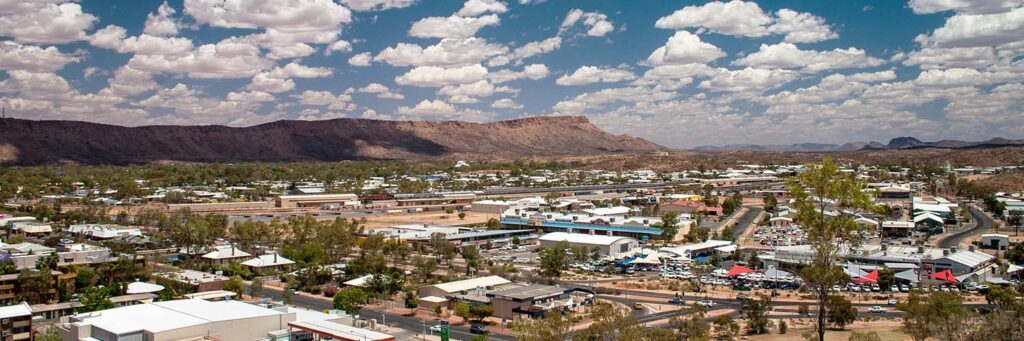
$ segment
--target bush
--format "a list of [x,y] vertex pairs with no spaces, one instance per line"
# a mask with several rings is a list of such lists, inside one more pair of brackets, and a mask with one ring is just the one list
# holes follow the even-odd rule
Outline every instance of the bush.
[[786,334],[788,330],[788,325],[784,320],[780,320],[778,326],[778,333],[781,334]]

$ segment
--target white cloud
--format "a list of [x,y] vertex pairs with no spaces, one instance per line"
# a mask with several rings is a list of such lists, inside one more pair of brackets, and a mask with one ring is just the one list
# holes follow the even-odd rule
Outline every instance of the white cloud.
[[108,82],[108,87],[102,91],[106,94],[117,96],[132,96],[136,95],[159,88],[159,85],[154,81],[151,73],[139,71],[126,66],[116,69],[113,76]]
[[430,115],[437,116],[448,116],[453,114],[457,111],[455,107],[441,100],[423,100],[413,107],[402,106],[397,109],[398,113],[403,115],[424,116]]
[[448,67],[478,64],[489,58],[507,53],[508,49],[502,45],[491,43],[481,38],[472,37],[463,39],[443,39],[436,44],[425,48],[415,44],[400,43],[393,47],[388,47],[376,55],[373,60],[387,63],[394,66],[444,66]]
[[392,92],[388,87],[383,85],[379,83],[371,83],[364,87],[357,90],[358,92],[363,93],[375,94],[377,98],[388,99],[393,99],[400,100],[405,98],[404,96],[398,93]]
[[952,10],[960,13],[977,14],[994,13],[1003,12],[1024,5],[1024,1],[1018,0],[910,0],[909,6],[915,14],[928,14]]
[[372,56],[370,52],[364,52],[354,55],[348,59],[348,63],[353,66],[363,67],[369,66],[372,59]]
[[515,102],[509,98],[502,98],[493,102],[491,105],[492,108],[505,109],[522,109],[523,105]]
[[556,80],[556,84],[565,86],[582,85],[597,83],[610,83],[626,81],[635,79],[636,77],[631,71],[623,69],[603,68],[592,66],[582,66],[576,70],[571,74],[564,75]]
[[687,6],[675,12],[656,21],[655,27],[666,29],[677,29],[697,28],[720,34],[750,37],[760,37],[772,34],[778,34],[785,35],[784,41],[794,43],[809,43],[833,39],[837,37],[823,18],[807,13],[802,13],[787,9],[781,9],[772,16],[762,10],[757,3],[734,0],[729,2],[710,2],[700,6]]
[[275,100],[274,95],[265,92],[255,91],[246,91],[242,92],[229,92],[225,98],[230,101],[243,102],[270,102]]
[[741,70],[735,70],[719,69],[719,72],[707,80],[702,81],[699,86],[714,91],[741,92],[750,92],[757,93],[774,88],[779,87],[796,79],[798,75],[793,71],[773,69],[763,69],[747,67]]
[[670,37],[665,45],[656,49],[647,59],[648,64],[656,66],[660,65],[677,64],[706,63],[725,56],[725,52],[712,44],[701,41],[700,37],[687,31],[679,31]]
[[514,58],[519,60],[531,57],[537,55],[547,53],[560,48],[562,40],[559,36],[549,38],[539,41],[533,41],[517,48],[512,53]]
[[920,35],[915,40],[925,46],[946,47],[968,47],[991,46],[1024,41],[1024,16],[1024,6],[1007,12],[991,14],[957,14],[947,19],[943,26],[935,30],[929,35]]
[[277,93],[288,92],[295,88],[296,84],[291,78],[315,78],[328,77],[332,75],[333,71],[327,68],[317,67],[309,67],[293,62],[281,67],[277,67],[267,72],[262,72],[254,76],[250,84],[245,87],[246,90],[273,93]]
[[334,52],[340,52],[347,53],[352,51],[352,44],[345,40],[338,40],[328,45],[325,50],[325,54],[329,56]]
[[83,12],[81,6],[76,2],[52,3],[64,1],[52,1],[40,0],[38,1],[7,1],[0,5],[0,36],[9,36],[20,42],[55,44],[67,43],[84,39],[86,30],[90,29],[97,18],[90,14]]
[[277,67],[269,72],[269,76],[276,78],[319,78],[332,76],[333,72],[331,69],[323,67],[310,67],[299,64],[296,62],[292,62],[282,67]]
[[498,0],[469,0],[464,3],[462,8],[455,14],[464,17],[475,17],[487,13],[492,13],[499,14],[504,13],[508,10],[505,4]]
[[350,102],[352,99],[351,94],[355,90],[348,89],[337,95],[335,95],[329,91],[319,91],[307,90],[292,96],[299,100],[300,104],[308,106],[325,106],[332,110],[339,110],[350,111],[355,110],[356,105]]
[[36,46],[20,44],[12,41],[4,41],[0,43],[0,69],[7,70],[21,70],[35,72],[55,72],[63,68],[66,64],[73,63],[80,61],[79,57],[62,53],[54,46],[43,48]]
[[823,18],[807,13],[802,13],[787,9],[781,9],[776,13],[777,17],[775,23],[768,28],[770,32],[785,35],[784,41],[791,43],[811,43],[833,39],[838,37],[825,22]]
[[614,25],[610,22],[605,14],[598,12],[585,12],[580,9],[573,9],[568,12],[567,16],[560,25],[559,35],[563,34],[582,20],[583,25],[587,30],[585,35],[592,36],[603,36],[614,30]]
[[477,17],[465,17],[454,15],[447,17],[427,17],[415,22],[408,32],[410,36],[422,38],[466,38],[474,36],[480,29],[486,26],[495,26],[499,24],[500,20],[498,16],[493,14]]
[[552,107],[553,111],[564,114],[578,114],[601,108],[607,104],[625,102],[647,102],[668,100],[677,96],[675,93],[653,89],[649,87],[639,86],[633,86],[629,87],[611,88],[602,89],[597,91],[580,94],[570,100],[564,100],[557,103]]
[[892,80],[896,78],[895,72],[890,70],[871,73],[859,73],[850,75],[836,74],[830,75],[824,78],[816,85],[791,91],[783,91],[773,95],[757,99],[757,102],[769,105],[798,104],[808,104],[840,101],[854,97],[869,88],[869,83],[873,83]]
[[341,0],[341,2],[350,8],[355,11],[378,11],[408,7],[416,3],[416,0]]
[[992,65],[998,62],[998,59],[993,48],[986,46],[980,47],[954,48],[937,48],[927,47],[920,50],[909,53],[906,58],[901,62],[905,65],[917,65],[924,69],[967,68],[975,68]]
[[295,88],[296,84],[293,80],[286,78],[277,78],[271,77],[267,72],[261,72],[253,77],[252,81],[245,87],[246,90],[273,93],[281,93],[290,91]]
[[102,48],[111,49],[120,53],[133,53],[137,55],[150,55],[183,56],[193,51],[194,47],[190,39],[178,37],[168,37],[146,34],[134,37],[128,37],[126,28],[114,25],[108,25],[85,38],[91,45]]
[[184,55],[151,55],[137,54],[129,60],[128,66],[139,71],[158,73],[184,73],[193,78],[239,78],[250,77],[271,66],[270,62],[262,58],[258,47],[237,39],[229,38],[214,44],[208,44],[200,46]]
[[152,13],[148,14],[144,27],[143,33],[155,36],[173,36],[178,34],[179,28],[179,24],[177,20],[170,17],[176,13],[176,10],[169,6],[166,1],[158,8],[157,13]]
[[549,70],[545,64],[531,64],[524,67],[523,70],[518,72],[509,70],[502,70],[488,74],[487,76],[492,82],[496,84],[524,78],[534,80],[541,79],[547,77]]
[[470,84],[451,85],[443,87],[438,91],[438,95],[454,98],[453,102],[464,103],[476,103],[480,97],[489,97],[497,93],[517,93],[518,91],[508,87],[502,86],[497,87],[485,80],[481,80]]
[[395,82],[400,85],[414,86],[419,87],[442,87],[448,85],[452,85],[473,83],[484,79],[488,72],[486,68],[478,64],[451,68],[447,68],[432,66],[419,66],[412,69],[406,73],[395,78]]
[[767,26],[772,23],[772,18],[763,11],[755,2],[733,1],[726,3],[716,1],[707,3],[701,6],[687,6],[669,15],[658,19],[655,24],[656,28],[671,29],[683,29],[697,27],[706,29],[716,33],[752,37],[760,37],[768,34]]
[[865,51],[852,47],[845,49],[836,49],[828,51],[801,50],[793,44],[784,42],[773,45],[761,44],[759,51],[734,61],[733,64],[737,65],[768,69],[781,68],[786,69],[794,69],[799,68],[805,72],[816,72],[833,69],[874,67],[884,64],[883,60],[865,55]]

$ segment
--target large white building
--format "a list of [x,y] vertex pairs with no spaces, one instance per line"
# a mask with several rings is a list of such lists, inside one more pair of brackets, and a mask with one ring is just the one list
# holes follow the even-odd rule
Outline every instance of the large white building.
[[635,238],[620,236],[595,235],[579,233],[553,232],[544,235],[539,238],[541,247],[553,247],[563,241],[572,246],[579,247],[584,247],[588,250],[596,250],[601,256],[622,257],[629,256],[635,253],[639,247],[639,241]]

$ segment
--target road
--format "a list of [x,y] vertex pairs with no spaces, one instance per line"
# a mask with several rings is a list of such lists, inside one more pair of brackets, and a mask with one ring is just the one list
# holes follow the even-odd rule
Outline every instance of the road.
[[978,208],[973,205],[968,205],[968,209],[974,222],[975,226],[971,228],[951,234],[937,241],[935,246],[942,248],[950,248],[958,245],[967,238],[984,232],[992,229],[995,223],[991,217]]
[[747,206],[747,211],[740,217],[736,221],[733,228],[733,237],[738,238],[744,234],[755,222],[754,220],[758,217],[763,210],[763,207],[753,206]]
[[[427,328],[439,322],[432,320],[425,320],[414,317],[406,316],[396,313],[388,312],[386,317],[388,326],[394,327],[417,333],[421,332],[425,326]],[[332,303],[326,299],[315,298],[302,295],[293,295],[291,298],[291,305],[303,308],[319,311],[329,310],[333,308]],[[462,340],[467,340],[476,335],[469,332],[469,325],[458,326],[452,325],[450,331],[451,338]],[[361,319],[374,319],[381,323],[384,320],[383,313],[374,309],[364,308],[359,315]],[[277,301],[282,301],[281,289],[274,287],[264,286],[262,290],[262,296]],[[494,340],[511,341],[515,339],[514,336],[491,332],[487,340]]]

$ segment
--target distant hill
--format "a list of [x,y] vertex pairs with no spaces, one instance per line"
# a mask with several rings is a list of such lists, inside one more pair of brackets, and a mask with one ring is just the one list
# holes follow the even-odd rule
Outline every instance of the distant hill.
[[701,146],[692,149],[696,151],[758,151],[781,152],[825,152],[891,150],[929,148],[954,149],[983,148],[992,148],[1012,146],[1024,146],[1024,140],[1014,140],[1002,138],[995,138],[985,141],[975,142],[956,140],[943,140],[935,142],[924,142],[914,137],[898,137],[890,140],[888,144],[883,144],[875,141],[867,142],[852,142],[841,144],[803,143],[787,145],[761,145],[745,144],[718,146]]
[[170,161],[193,162],[324,161],[370,159],[441,159],[445,158],[500,159],[661,151],[666,148],[643,139],[604,132],[579,115],[556,117],[535,117],[488,123],[472,123],[457,121],[390,121],[359,119],[339,119],[320,121],[280,121],[248,127],[204,126],[155,126],[127,127],[75,121],[38,121],[18,119],[0,119],[0,164],[31,165],[58,163],[104,164],[131,164]]

